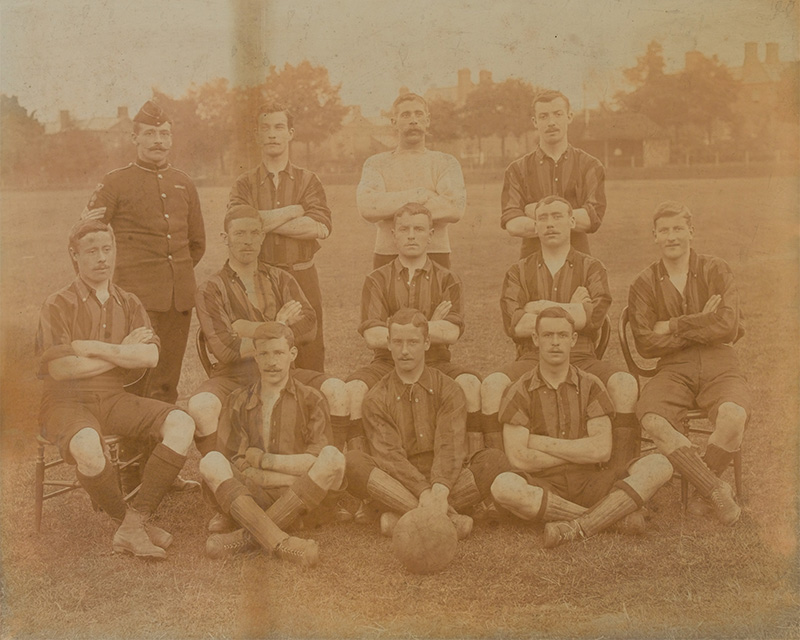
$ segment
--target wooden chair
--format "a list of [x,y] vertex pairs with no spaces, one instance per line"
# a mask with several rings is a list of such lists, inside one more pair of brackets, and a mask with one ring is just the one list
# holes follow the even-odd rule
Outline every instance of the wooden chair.
[[594,348],[597,359],[602,359],[609,343],[611,332],[611,322],[608,316],[606,315],[596,338]]
[[200,326],[198,328],[196,335],[195,343],[197,354],[206,375],[210,377],[213,370],[214,364],[211,360],[207,340]]
[[[38,534],[40,530],[43,514],[43,506],[46,501],[82,488],[77,479],[68,479],[46,478],[47,471],[67,462],[58,454],[48,460],[47,448],[56,449],[55,445],[45,435],[40,433],[37,437],[37,454],[35,464],[34,493],[35,505],[35,529]],[[143,460],[145,454],[139,453],[123,460],[120,456],[120,446],[125,437],[117,435],[103,436],[103,446],[115,472],[121,491],[123,489],[120,472],[135,465],[139,465]],[[141,381],[150,371],[146,369],[141,371],[136,370],[131,379],[124,384],[124,388],[129,388]],[[140,485],[139,484],[126,494],[123,490],[123,498],[127,503],[139,492]],[[49,492],[45,488],[55,488]]]
[[[38,447],[35,468],[35,531],[39,533],[42,520],[44,502],[65,494],[82,488],[77,479],[47,479],[46,472],[67,462],[59,455],[53,459],[47,460],[46,452],[48,448],[56,448],[44,435],[38,435],[37,440]],[[103,443],[122,491],[120,472],[128,467],[139,463],[143,456],[142,452],[126,460],[120,460],[119,446],[124,437],[117,435],[103,436]],[[122,497],[127,502],[133,498],[139,490],[139,485]],[[45,488],[56,488],[50,491]]]
[[[649,368],[641,365],[634,359],[631,343],[628,338],[629,322],[629,311],[626,306],[619,317],[618,332],[621,348],[629,371],[636,379],[641,389],[644,379],[653,377],[656,372],[656,367]],[[683,433],[690,439],[694,434],[706,439],[713,431],[713,424],[710,428],[707,424],[708,418],[707,413],[696,407],[688,412],[683,427]],[[741,448],[734,452],[731,463],[733,467],[736,496],[742,502],[744,495],[742,477],[742,462]],[[688,502],[688,480],[681,476],[681,499],[684,510]],[[650,450],[656,447],[649,438],[641,438],[650,444]],[[703,422],[699,426],[696,422]]]

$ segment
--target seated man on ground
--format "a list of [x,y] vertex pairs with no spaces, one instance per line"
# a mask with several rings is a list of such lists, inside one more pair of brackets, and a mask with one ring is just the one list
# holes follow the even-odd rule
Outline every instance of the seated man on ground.
[[656,491],[672,477],[673,469],[666,457],[656,453],[636,459],[625,468],[600,468],[611,454],[611,425],[612,405],[599,378],[570,364],[570,352],[578,340],[574,319],[561,307],[549,307],[538,313],[533,338],[539,348],[540,358],[537,366],[517,380],[504,396],[500,410],[506,454],[515,471],[499,474],[490,488],[497,505],[525,520],[545,521],[544,547],[549,548],[567,542],[592,536],[626,517],[621,529],[632,534],[644,531],[644,518],[639,510]]
[[[197,447],[203,455],[214,449],[219,418],[223,402],[234,389],[254,384],[259,378],[259,369],[254,357],[253,334],[265,321],[278,321],[292,330],[295,344],[302,344],[313,340],[317,327],[315,313],[293,276],[287,271],[257,260],[265,235],[262,219],[256,209],[235,204],[226,213],[222,238],[228,249],[228,258],[221,270],[198,288],[196,305],[198,317],[210,351],[217,360],[209,379],[202,383],[189,400],[188,411],[197,424]],[[334,439],[342,449],[349,421],[347,398],[343,381],[317,371],[294,368],[292,374],[295,380],[318,389],[325,395],[332,415]],[[215,521],[210,530],[214,533],[218,528]]]
[[569,312],[574,321],[578,336],[576,346],[570,351],[570,363],[598,377],[606,387],[616,412],[612,412],[613,448],[608,466],[623,469],[639,453],[640,428],[634,412],[639,387],[631,374],[596,357],[594,346],[597,335],[606,317],[611,301],[606,269],[600,261],[571,247],[569,234],[576,224],[570,203],[557,196],[546,196],[535,205],[535,220],[541,245],[540,250],[513,265],[505,276],[501,297],[501,311],[506,332],[516,344],[517,360],[485,378],[481,390],[485,437],[489,440],[500,437],[501,423],[497,418],[502,395],[512,382],[536,367],[539,354],[535,342],[531,340],[538,314],[547,308],[558,307]]
[[[659,449],[695,488],[688,510],[696,514],[714,513],[721,522],[730,526],[739,519],[741,511],[733,496],[732,488],[719,478],[740,446],[750,409],[750,390],[732,345],[744,334],[738,294],[730,267],[720,258],[695,253],[691,246],[694,231],[690,209],[678,202],[664,202],[658,206],[653,217],[653,233],[662,257],[639,274],[628,292],[630,325],[638,353],[647,358],[659,358],[656,374],[643,388],[637,411],[643,427]],[[714,427],[702,458],[681,430],[688,410],[696,405],[706,411]]]
[[452,379],[440,371],[426,365],[425,354],[431,344],[428,320],[417,309],[401,309],[387,321],[389,346],[395,365],[366,395],[363,405],[364,428],[372,456],[356,449],[347,451],[348,486],[351,493],[364,499],[371,498],[385,510],[380,519],[381,533],[390,536],[400,515],[419,506],[431,508],[450,516],[461,539],[468,536],[472,528],[472,518],[457,513],[490,498],[490,486],[496,475],[510,467],[504,455],[494,448],[475,452],[465,468],[466,446],[466,409],[463,391]]
[[[64,460],[77,466],[77,478],[94,502],[119,525],[112,542],[114,552],[128,552],[141,557],[164,559],[172,538],[170,534],[148,522],[183,466],[194,435],[194,424],[191,418],[172,404],[127,393],[122,386],[129,370],[155,367],[159,356],[159,340],[152,330],[148,315],[136,296],[122,290],[111,282],[116,256],[115,236],[110,226],[98,220],[83,220],[74,225],[69,238],[69,251],[77,276],[71,284],[49,297],[42,307],[35,349],[41,358],[40,374],[44,381],[40,418],[43,434],[59,447]],[[113,434],[137,439],[151,437],[158,441],[144,469],[141,486],[130,506],[125,503],[113,468],[104,451],[102,436]]]
[[344,482],[345,459],[342,453],[330,444],[332,436],[325,399],[320,392],[296,380],[290,368],[297,355],[293,331],[282,323],[266,322],[252,333],[260,379],[252,385],[234,391],[228,398],[221,414],[217,445],[220,450],[207,453],[200,461],[200,472],[219,509],[242,528],[229,533],[214,533],[207,539],[206,550],[208,555],[216,558],[261,546],[282,559],[308,566],[318,563],[318,548],[315,541],[291,537],[284,531],[301,517],[317,509],[328,496],[336,500]]
[[430,258],[427,252],[434,230],[430,211],[424,205],[409,203],[399,208],[394,215],[392,233],[398,256],[390,262],[369,274],[365,281],[362,292],[360,332],[368,346],[374,350],[373,362],[349,375],[346,385],[350,406],[351,429],[349,439],[363,435],[362,416],[362,402],[367,391],[394,368],[388,341],[388,319],[402,308],[417,308],[427,319],[430,348],[425,354],[426,365],[439,370],[456,381],[464,393],[466,402],[470,452],[481,448],[480,417],[480,376],[475,372],[451,363],[450,345],[455,344],[463,332],[462,285],[458,276]]

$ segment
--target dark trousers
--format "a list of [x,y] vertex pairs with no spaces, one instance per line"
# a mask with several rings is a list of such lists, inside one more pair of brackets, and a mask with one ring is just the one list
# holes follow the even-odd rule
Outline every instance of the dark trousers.
[[317,322],[317,331],[315,339],[309,343],[298,346],[298,355],[295,362],[297,368],[324,372],[325,347],[324,346],[322,302],[318,274],[316,266],[312,266],[306,269],[288,271],[296,280],[316,314]]
[[152,398],[171,404],[176,402],[178,395],[177,389],[181,373],[183,359],[187,344],[191,319],[191,309],[186,311],[177,311],[174,306],[167,312],[147,311],[154,331],[160,340],[159,360],[157,366],[149,371],[141,381],[128,390],[140,396]]

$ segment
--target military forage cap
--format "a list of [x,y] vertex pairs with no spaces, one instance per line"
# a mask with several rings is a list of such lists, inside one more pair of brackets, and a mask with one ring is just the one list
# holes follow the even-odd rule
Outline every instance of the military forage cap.
[[163,109],[157,104],[151,100],[148,100],[141,108],[132,120],[135,122],[152,126],[160,126],[165,123],[170,121],[169,117]]

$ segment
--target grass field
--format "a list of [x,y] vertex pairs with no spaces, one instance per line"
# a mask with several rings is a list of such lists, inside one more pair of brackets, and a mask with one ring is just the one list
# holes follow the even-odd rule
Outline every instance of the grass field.
[[[72,273],[65,247],[67,230],[87,198],[87,192],[2,193],[2,527],[2,637],[70,638],[389,637],[798,638],[797,506],[798,486],[798,179],[789,177],[740,179],[608,182],[608,217],[592,241],[593,251],[608,267],[613,296],[612,321],[616,323],[633,277],[655,257],[648,220],[657,201],[682,199],[695,211],[696,249],[726,258],[737,276],[748,330],[738,349],[754,390],[754,411],[743,447],[746,500],[741,522],[729,529],[681,514],[678,482],[672,481],[653,498],[649,533],[638,540],[606,533],[579,544],[548,551],[541,549],[541,526],[481,525],[459,547],[455,561],[441,574],[425,577],[406,574],[377,530],[350,524],[323,527],[310,534],[320,543],[322,563],[307,572],[255,553],[219,563],[204,557],[205,525],[212,512],[197,496],[168,495],[156,518],[176,536],[168,562],[153,564],[111,554],[112,523],[91,510],[88,497],[80,492],[46,504],[41,534],[33,533],[33,462],[39,389],[32,350],[39,307],[46,295],[70,281]],[[454,267],[466,285],[467,329],[453,356],[487,374],[512,357],[512,345],[502,332],[498,301],[503,273],[518,256],[518,244],[497,226],[500,183],[469,184],[466,219],[451,228]],[[370,264],[373,229],[357,216],[353,186],[329,187],[335,231],[318,255],[324,303],[328,371],[341,377],[370,358],[357,332],[361,283]],[[218,236],[228,190],[201,188],[209,247],[197,271],[199,281],[208,277],[225,258]],[[184,398],[202,379],[202,370],[192,348],[185,362],[180,392]],[[605,357],[623,363],[615,335]],[[197,478],[195,451],[183,474]]]

